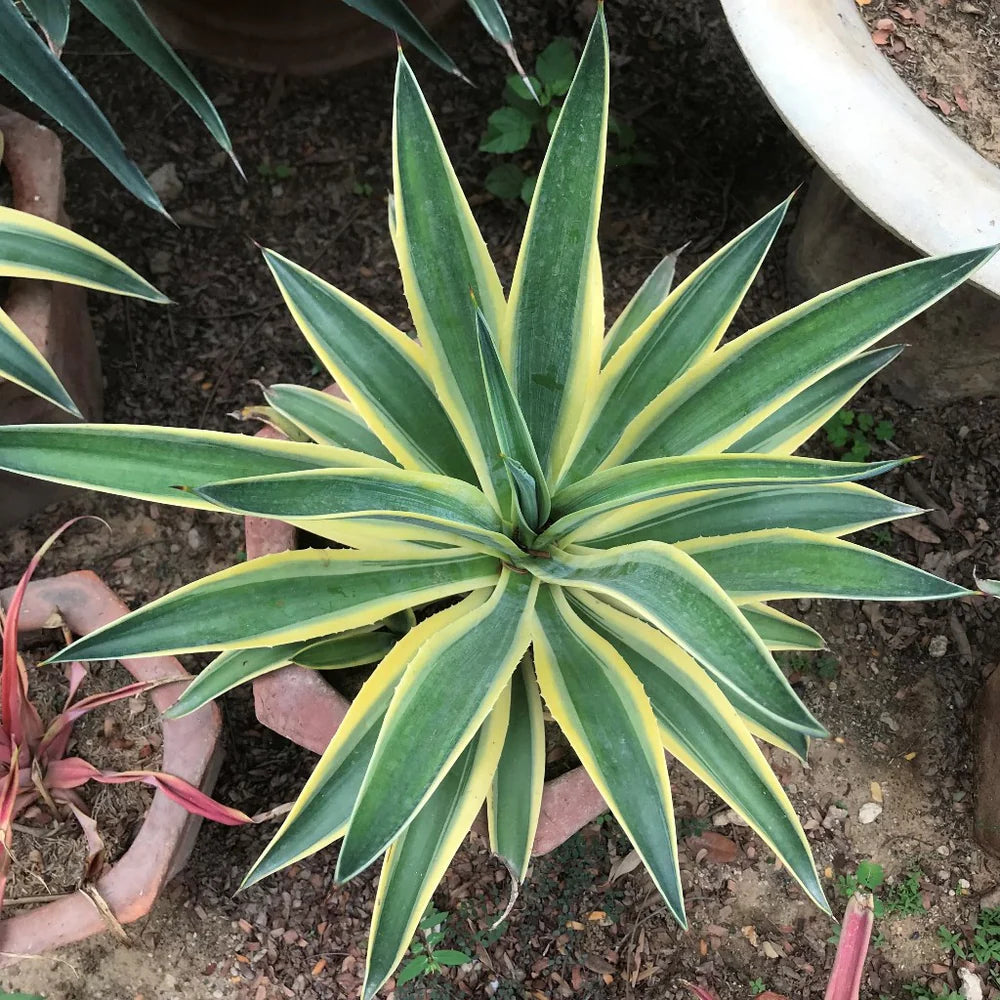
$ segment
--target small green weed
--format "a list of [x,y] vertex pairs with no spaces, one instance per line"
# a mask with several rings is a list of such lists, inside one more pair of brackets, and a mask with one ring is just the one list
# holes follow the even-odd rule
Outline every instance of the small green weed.
[[891,420],[876,420],[874,416],[867,412],[858,412],[844,408],[828,421],[824,428],[829,443],[844,461],[863,462],[867,460],[873,451],[876,442],[891,441],[896,430]]
[[902,990],[916,1000],[964,1000],[961,994],[950,990],[942,993],[935,993],[928,987],[915,981],[903,985]]
[[839,662],[835,656],[824,653],[817,656],[804,652],[784,652],[777,655],[779,664],[784,668],[786,673],[798,673],[804,675],[814,675],[823,680],[834,680],[839,674]]
[[[487,191],[502,199],[509,200],[520,198],[528,205],[534,190],[541,154],[557,122],[563,99],[569,89],[576,68],[577,58],[571,42],[565,38],[557,38],[538,55],[534,74],[529,79],[534,96],[518,75],[508,75],[502,96],[504,104],[489,116],[486,129],[479,146],[481,151],[502,155],[537,151],[536,155],[524,158],[524,166],[508,161],[495,165],[484,180]],[[608,126],[612,142],[608,165],[620,167],[632,164],[647,164],[653,161],[648,154],[636,148],[636,134],[633,127],[611,115]]]
[[884,888],[885,874],[884,867],[868,859],[860,863],[855,874],[837,877],[836,883],[839,894],[846,898],[850,897],[859,889],[867,889],[874,896],[874,916],[878,919],[894,916],[901,917],[925,912],[920,886],[920,879],[924,877],[922,871],[914,869],[898,884]]
[[761,978],[758,977],[750,981],[749,986],[752,996],[757,996],[767,990],[767,987]]
[[953,932],[943,925],[939,927],[938,936],[942,947],[962,961],[972,961],[979,965],[986,966],[990,977],[995,985],[1000,986],[1000,907],[980,911],[975,925],[971,931],[971,936],[960,932]]
[[419,926],[423,941],[417,941],[411,946],[414,956],[403,966],[396,980],[398,987],[419,977],[432,975],[438,973],[446,966],[459,966],[472,961],[471,956],[459,950],[438,948],[446,935],[443,926],[450,916],[447,912],[437,910],[432,906],[421,920]]
[[262,177],[269,180],[284,180],[293,176],[296,172],[295,167],[283,162],[271,163],[271,161],[266,159],[259,164],[257,168],[258,174]]

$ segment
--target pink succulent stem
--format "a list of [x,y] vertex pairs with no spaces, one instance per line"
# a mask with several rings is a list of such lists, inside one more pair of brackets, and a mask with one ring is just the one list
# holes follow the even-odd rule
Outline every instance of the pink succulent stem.
[[833,969],[824,1000],[858,1000],[862,977],[874,921],[873,898],[870,893],[858,890],[851,898],[845,911]]

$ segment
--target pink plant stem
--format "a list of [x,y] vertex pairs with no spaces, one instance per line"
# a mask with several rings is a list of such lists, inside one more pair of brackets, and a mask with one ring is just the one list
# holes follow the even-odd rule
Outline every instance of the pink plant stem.
[[853,895],[846,908],[833,968],[824,1000],[858,1000],[862,976],[874,920],[873,899],[870,893],[859,891]]

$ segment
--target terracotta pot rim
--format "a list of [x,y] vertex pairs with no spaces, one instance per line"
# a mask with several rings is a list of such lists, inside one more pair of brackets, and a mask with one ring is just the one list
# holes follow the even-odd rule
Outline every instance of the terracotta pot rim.
[[[322,754],[346,714],[351,703],[313,671],[296,665],[291,665],[253,680],[256,716],[263,725],[314,753]],[[580,766],[546,782],[542,800],[541,813],[532,851],[535,856],[551,851],[607,810],[608,806],[584,768]],[[282,522],[248,516],[244,521],[247,559],[292,550],[296,543],[296,529]],[[256,436],[281,439],[282,434],[266,426]],[[324,391],[341,395],[334,385]]]
[[[183,866],[201,822],[158,789],[140,828],[125,854],[101,876],[95,887],[121,924],[130,923],[148,912],[168,880]],[[50,626],[60,616],[75,635],[83,635],[128,613],[129,609],[92,571],[78,571],[32,583],[28,586],[18,632],[31,632]],[[5,955],[35,955],[107,930],[107,926],[88,896],[81,891],[22,913],[5,916],[0,922],[0,966],[17,960]],[[180,720],[162,720],[163,746],[162,769],[204,788],[212,784],[219,765],[218,739],[222,717],[214,703]],[[175,677],[180,683],[192,677],[174,657],[153,657],[118,661],[137,681]],[[149,693],[161,713],[177,698],[178,688],[171,683]],[[0,592],[0,603],[8,604],[13,588]]]

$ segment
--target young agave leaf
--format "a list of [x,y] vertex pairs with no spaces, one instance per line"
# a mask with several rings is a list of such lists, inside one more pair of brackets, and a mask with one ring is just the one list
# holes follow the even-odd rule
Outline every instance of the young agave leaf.
[[243,171],[236,159],[228,133],[214,105],[198,82],[148,18],[138,0],[81,0],[84,6],[130,50],[163,79],[191,108],[203,122],[219,146],[226,151],[242,175]]
[[298,550],[259,558],[198,580],[80,639],[48,661],[63,662],[272,646],[309,639],[368,624],[402,609],[493,584],[501,577],[498,561],[491,557],[447,552],[409,559],[372,559],[352,551]]
[[663,456],[723,450],[797,394],[853,356],[865,350],[944,296],[996,253],[995,246],[905,264],[853,282],[784,313],[720,348],[682,375],[625,429],[618,444],[600,467]]
[[603,361],[605,365],[615,352],[664,302],[670,293],[674,279],[677,260],[683,248],[665,256],[649,275],[625,308],[606,335],[603,347]]
[[971,594],[968,590],[879,552],[826,535],[795,529],[771,529],[679,543],[678,548],[691,556],[737,601],[753,602],[805,597],[868,600],[921,601],[959,597]]
[[616,444],[624,428],[675,379],[699,360],[715,350],[758,272],[788,209],[787,199],[698,268],[646,319],[624,346],[613,354],[601,374],[594,414],[589,426],[581,426],[578,435],[578,450],[567,477],[575,480],[597,468]]
[[502,365],[492,333],[482,312],[477,306],[476,311],[479,348],[486,393],[499,447],[503,457],[516,465],[525,478],[515,474],[513,484],[521,511],[531,510],[532,514],[528,525],[534,532],[547,520],[551,511],[551,500],[543,471],[522,413]]
[[501,694],[482,727],[402,833],[389,848],[382,868],[373,913],[361,1000],[370,1000],[393,972],[411,942],[434,891],[480,809],[496,767],[508,723],[509,689]]
[[159,199],[137,166],[126,154],[123,146],[107,119],[75,78],[29,25],[12,0],[0,0],[0,36],[5,40],[0,52],[0,72],[16,89],[80,140],[131,193],[146,205],[163,214],[167,214]]
[[[441,630],[421,647],[409,664],[393,696],[338,859],[337,879],[344,882],[371,864],[410,822],[475,734],[505,688],[530,641],[530,620],[539,582],[532,576],[505,570],[492,596],[483,606]],[[414,745],[423,748],[419,757],[412,753]]]
[[277,384],[265,389],[263,394],[269,405],[295,424],[316,443],[358,451],[394,464],[395,459],[351,404],[326,392],[290,384]]
[[583,594],[580,599],[585,622],[614,647],[638,679],[650,701],[666,749],[746,819],[819,907],[829,910],[807,840],[785,792],[735,710],[695,660],[677,646],[663,640],[652,627]]
[[487,802],[489,836],[491,851],[503,860],[519,882],[525,879],[540,814],[545,774],[545,737],[542,704],[531,658],[526,656],[512,678],[510,715],[502,749]]
[[360,691],[278,832],[244,880],[243,887],[255,884],[262,879],[340,839],[345,833],[388,708],[400,679],[423,644],[441,630],[464,618],[483,605],[490,595],[490,591],[480,591],[424,620],[403,637],[375,669]]
[[1000,598],[1000,581],[977,579],[976,582],[980,590],[986,594]]
[[603,287],[597,233],[603,183],[608,111],[608,47],[604,10],[600,8],[561,111],[535,189],[515,270],[505,324],[500,325],[500,351],[543,468],[549,476],[559,471],[596,384],[603,336]]
[[654,714],[641,684],[617,650],[580,620],[558,587],[544,587],[538,597],[533,641],[537,678],[546,704],[629,837],[676,920],[685,928],[686,922],[676,847],[676,833],[668,774]]

